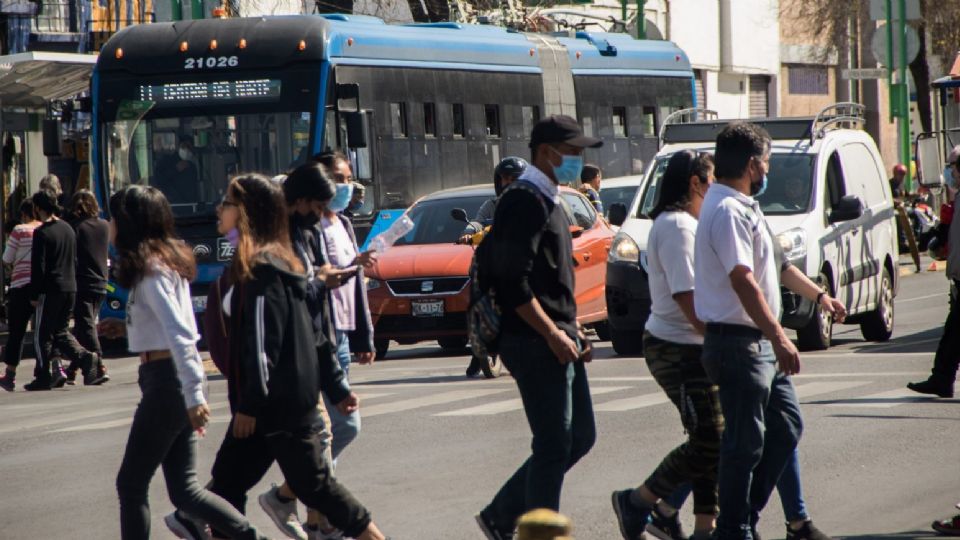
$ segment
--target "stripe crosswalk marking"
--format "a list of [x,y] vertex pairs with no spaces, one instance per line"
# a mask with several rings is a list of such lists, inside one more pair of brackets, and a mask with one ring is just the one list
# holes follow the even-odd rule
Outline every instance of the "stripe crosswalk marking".
[[595,411],[606,412],[621,412],[631,410],[667,403],[669,403],[669,399],[665,393],[661,391],[659,392],[626,398],[618,399],[593,406]]
[[[51,430],[55,433],[76,432],[108,429],[125,426],[131,424],[133,420],[133,415],[127,417],[94,423],[84,423],[79,425],[66,427],[54,430]],[[209,404],[210,410],[216,410],[226,408],[228,404],[224,402]],[[214,419],[225,417],[228,422],[230,415],[226,415],[217,415]]]
[[906,388],[902,388],[858,397],[839,400],[833,403],[829,403],[828,406],[833,407],[881,408],[891,408],[906,403],[926,401],[930,398],[920,396]]
[[827,381],[823,382],[814,382],[801,384],[795,386],[797,396],[801,399],[823,394],[844,390],[870,384],[870,381]]
[[[519,398],[514,398],[451,411],[448,411],[436,414],[433,416],[473,416],[492,415],[519,410],[523,409],[522,400]],[[590,389],[593,396],[606,394],[631,388],[632,387],[594,387]]]
[[404,411],[431,406],[483,397],[508,391],[508,387],[498,389],[480,389],[448,391],[400,401],[375,405],[361,409],[360,413],[362,418],[367,418],[384,414]]

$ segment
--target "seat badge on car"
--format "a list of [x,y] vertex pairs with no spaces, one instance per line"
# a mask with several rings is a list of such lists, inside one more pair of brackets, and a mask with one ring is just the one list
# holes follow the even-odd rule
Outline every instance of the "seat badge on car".
[[428,294],[433,292],[434,288],[434,282],[431,280],[426,280],[421,283],[421,293]]

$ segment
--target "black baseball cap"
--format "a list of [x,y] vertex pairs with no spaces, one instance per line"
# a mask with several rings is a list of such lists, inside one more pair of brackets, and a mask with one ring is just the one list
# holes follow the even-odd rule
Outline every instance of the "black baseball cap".
[[572,117],[565,115],[551,115],[540,120],[533,128],[529,146],[533,148],[543,143],[564,143],[575,147],[586,148],[596,148],[602,146],[602,140],[585,136],[578,122]]

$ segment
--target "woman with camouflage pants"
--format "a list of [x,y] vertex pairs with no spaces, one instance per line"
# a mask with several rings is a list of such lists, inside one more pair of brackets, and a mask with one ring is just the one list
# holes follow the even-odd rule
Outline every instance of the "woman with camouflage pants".
[[612,501],[624,540],[636,540],[645,529],[660,538],[677,538],[680,534],[676,508],[662,501],[687,483],[691,484],[694,492],[695,540],[707,539],[712,531],[717,511],[717,467],[723,423],[717,388],[708,378],[701,364],[704,325],[695,316],[693,300],[694,276],[694,238],[700,208],[709,185],[713,182],[713,161],[709,154],[689,151],[678,152],[671,157],[661,182],[659,200],[651,213],[654,223],[648,241],[648,268],[653,310],[644,334],[644,352],[650,372],[679,410],[688,440],[670,452],[644,483],[638,488],[614,492]]

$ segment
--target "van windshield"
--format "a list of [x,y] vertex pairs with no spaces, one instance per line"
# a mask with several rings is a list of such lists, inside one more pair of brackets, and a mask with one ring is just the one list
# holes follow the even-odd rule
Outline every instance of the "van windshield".
[[[813,191],[813,162],[814,156],[805,154],[772,153],[770,161],[770,170],[768,176],[768,187],[765,193],[757,199],[765,215],[786,215],[806,213],[811,208]],[[671,154],[658,158],[652,171],[650,180],[646,184],[642,201],[636,217],[646,219],[655,205],[659,192],[659,185]]]

